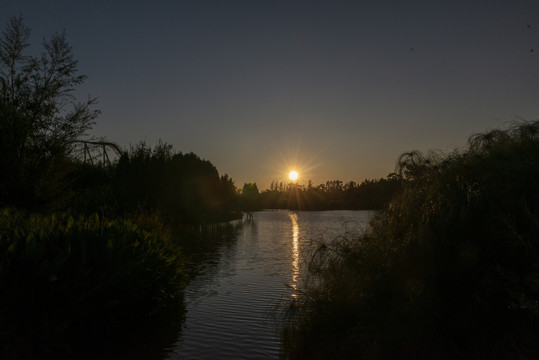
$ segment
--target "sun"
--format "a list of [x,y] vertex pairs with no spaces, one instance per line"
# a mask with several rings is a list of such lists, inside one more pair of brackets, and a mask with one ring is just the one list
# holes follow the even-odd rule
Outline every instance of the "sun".
[[289,174],[289,176],[290,180],[294,181],[298,179],[298,173],[295,171],[291,171]]

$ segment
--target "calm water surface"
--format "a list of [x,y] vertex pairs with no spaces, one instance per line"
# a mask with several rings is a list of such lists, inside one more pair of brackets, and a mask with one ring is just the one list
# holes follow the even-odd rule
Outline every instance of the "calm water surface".
[[364,227],[373,213],[368,211],[337,211],[307,212],[279,210],[254,212],[252,220],[246,220],[241,228],[209,249],[200,249],[207,252],[204,262],[197,269],[198,274],[186,289],[185,296],[187,312],[181,336],[170,353],[168,359],[279,359],[280,342],[271,317],[272,308],[279,304],[290,300],[301,281],[304,260],[313,241],[331,238],[346,231]]

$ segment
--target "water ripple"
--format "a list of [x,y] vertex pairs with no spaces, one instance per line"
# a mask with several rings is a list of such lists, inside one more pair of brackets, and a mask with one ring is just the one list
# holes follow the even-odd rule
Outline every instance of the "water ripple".
[[301,256],[306,253],[309,242],[322,231],[331,231],[330,226],[339,226],[339,221],[356,220],[364,225],[370,215],[366,212],[349,211],[335,212],[304,212],[270,211],[255,213],[253,222],[244,226],[236,239],[230,239],[223,243],[205,264],[201,265],[196,278],[190,283],[185,292],[187,314],[182,334],[169,358],[174,359],[279,359],[280,343],[274,325],[268,318],[268,311],[278,303],[291,298],[294,291],[284,284],[299,285],[303,260]]

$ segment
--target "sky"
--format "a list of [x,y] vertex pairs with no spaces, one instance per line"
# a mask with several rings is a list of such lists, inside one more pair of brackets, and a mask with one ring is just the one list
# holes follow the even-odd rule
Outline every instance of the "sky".
[[298,170],[300,184],[311,180],[315,185],[329,180],[356,181],[385,177],[394,170],[397,159],[402,152],[437,150],[448,152],[463,147],[471,134],[505,126],[518,119],[539,120],[539,1],[516,0],[460,1],[268,1],[256,0],[234,1],[150,1],[0,0],[0,25],[3,29],[11,16],[21,14],[32,31],[32,51],[40,51],[41,40],[65,29],[81,73],[89,77],[77,91],[78,98],[97,97],[101,113],[89,135],[115,142],[126,149],[142,141],[153,146],[161,141],[171,144],[177,152],[192,152],[213,163],[221,174],[228,174],[238,187],[255,181],[260,189],[267,188],[273,180],[286,182],[288,171]]

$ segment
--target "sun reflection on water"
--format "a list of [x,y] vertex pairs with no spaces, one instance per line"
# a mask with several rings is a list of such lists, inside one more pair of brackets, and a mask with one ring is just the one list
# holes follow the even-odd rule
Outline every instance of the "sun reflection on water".
[[[289,217],[292,223],[292,277],[290,287],[295,290],[299,289],[298,288],[299,272],[299,235],[298,214],[291,212],[288,213]],[[293,294],[294,297],[298,295]]]

